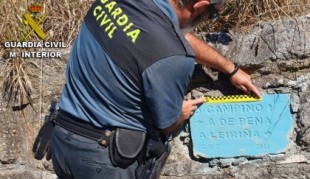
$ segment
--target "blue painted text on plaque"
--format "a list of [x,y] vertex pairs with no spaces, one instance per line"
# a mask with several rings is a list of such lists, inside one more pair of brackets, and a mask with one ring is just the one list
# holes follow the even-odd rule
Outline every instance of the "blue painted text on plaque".
[[263,95],[263,100],[256,102],[243,102],[233,103],[211,104],[205,103],[198,108],[190,119],[190,123],[191,135],[193,143],[193,149],[194,155],[207,158],[224,157],[249,156],[259,156],[267,154],[272,154],[284,152],[288,144],[289,135],[291,131],[293,122],[292,119],[289,106],[289,95],[285,94],[274,94],[270,95]]

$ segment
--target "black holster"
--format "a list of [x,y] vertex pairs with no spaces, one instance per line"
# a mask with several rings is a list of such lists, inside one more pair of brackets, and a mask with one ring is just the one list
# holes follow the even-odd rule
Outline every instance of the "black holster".
[[33,145],[32,151],[34,155],[34,158],[41,161],[46,154],[46,158],[48,161],[51,157],[49,147],[50,149],[50,145],[51,137],[52,133],[55,126],[55,121],[57,116],[58,110],[58,103],[56,102],[52,102],[50,109],[50,115],[49,115],[45,117],[45,121],[43,125],[40,129],[36,138]]
[[136,170],[136,175],[137,179],[159,179],[161,173],[166,162],[168,157],[169,157],[171,150],[171,146],[169,142],[170,141],[168,141],[164,143],[160,140],[152,138],[148,140],[145,153],[145,159],[140,162],[138,167]]

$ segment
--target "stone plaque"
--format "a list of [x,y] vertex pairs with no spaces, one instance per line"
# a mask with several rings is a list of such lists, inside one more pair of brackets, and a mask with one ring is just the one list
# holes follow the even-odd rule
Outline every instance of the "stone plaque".
[[289,95],[285,94],[274,94],[270,95],[263,95],[262,100],[254,102],[242,102],[230,103],[212,104],[204,103],[194,113],[190,120],[190,128],[193,145],[193,151],[195,156],[210,158],[225,157],[248,156],[259,156],[267,154],[274,154],[284,152],[286,149],[291,131],[293,127],[293,122],[290,110]]

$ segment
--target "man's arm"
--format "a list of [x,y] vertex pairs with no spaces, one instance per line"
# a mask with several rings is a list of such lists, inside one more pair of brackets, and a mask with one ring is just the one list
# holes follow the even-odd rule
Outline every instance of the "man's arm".
[[[209,66],[222,72],[226,74],[229,74],[234,71],[235,67],[235,66],[232,62],[228,60],[222,55],[213,48],[200,39],[193,35],[193,34],[188,33],[184,35],[186,39],[192,47],[196,55],[196,62],[197,62],[204,65]],[[242,70],[240,68],[230,79],[231,83],[237,88],[241,90],[242,90],[248,94],[252,93],[259,97],[262,97],[257,89],[253,84],[251,80],[251,77]]]

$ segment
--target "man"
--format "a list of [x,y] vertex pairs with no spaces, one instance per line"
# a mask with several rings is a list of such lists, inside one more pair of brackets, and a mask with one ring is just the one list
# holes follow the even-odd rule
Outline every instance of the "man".
[[[258,91],[247,74],[206,44],[189,33],[184,34],[181,30],[193,26],[198,22],[210,17],[211,7],[217,11],[223,4],[223,0],[116,0],[97,0],[93,4],[85,18],[78,35],[73,45],[67,66],[66,76],[67,80],[61,98],[59,114],[52,138],[52,159],[55,171],[60,179],[75,178],[134,178],[145,175],[146,167],[153,166],[167,151],[157,152],[166,147],[159,139],[163,139],[162,135],[167,135],[177,130],[192,114],[203,99],[183,101],[184,94],[191,77],[194,67],[194,60],[217,69],[229,75],[232,83],[238,88],[248,93],[252,93],[259,96]],[[155,141],[154,145],[149,141]],[[152,162],[148,163],[153,158]]]

